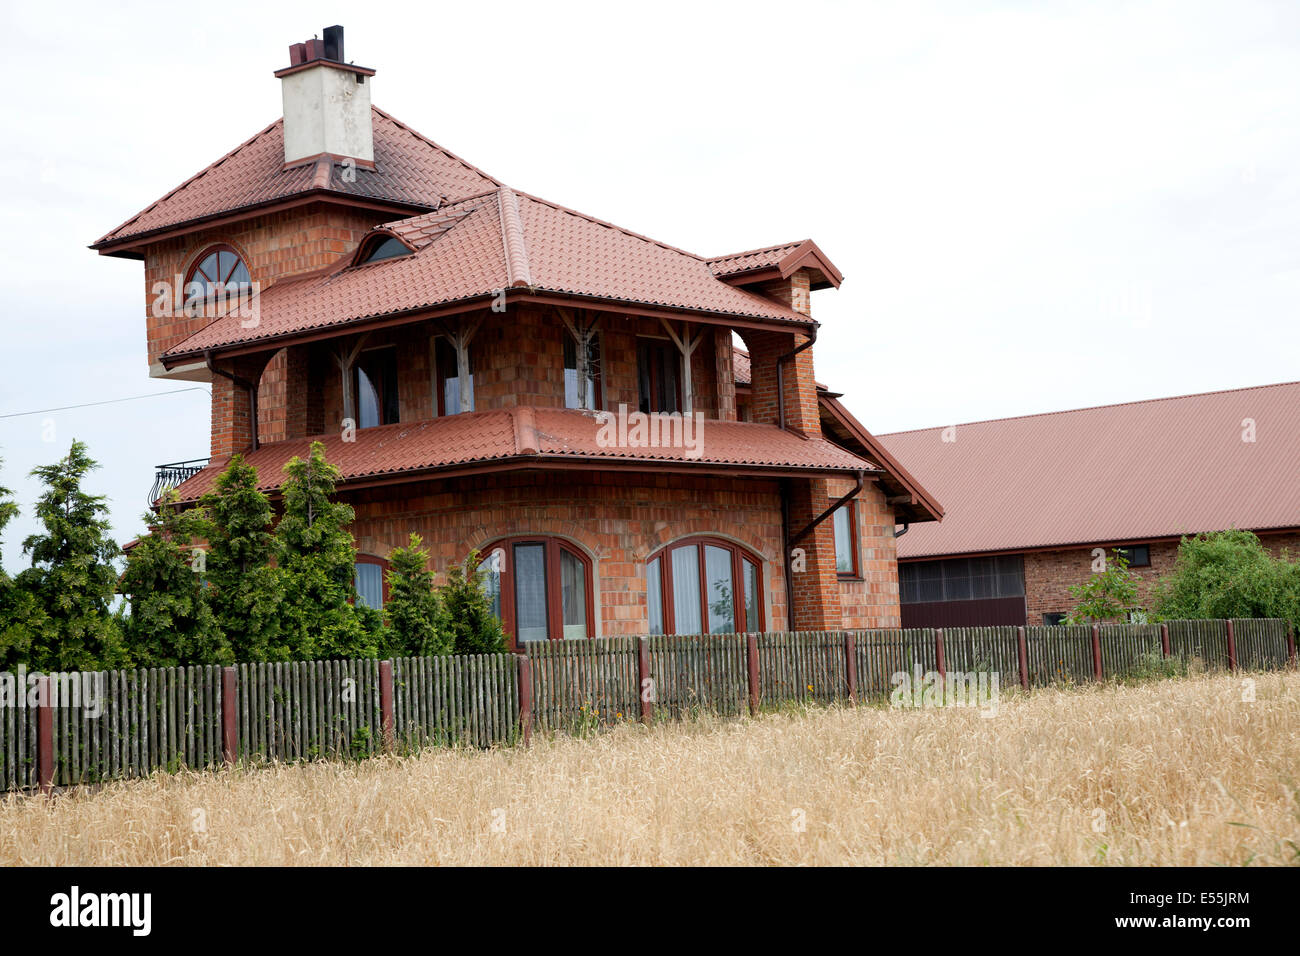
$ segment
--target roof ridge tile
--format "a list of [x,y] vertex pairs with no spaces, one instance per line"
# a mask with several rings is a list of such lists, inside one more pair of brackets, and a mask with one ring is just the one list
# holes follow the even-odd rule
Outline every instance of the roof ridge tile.
[[504,251],[507,270],[507,286],[511,288],[529,287],[533,285],[518,200],[514,192],[509,187],[503,186],[497,191]]

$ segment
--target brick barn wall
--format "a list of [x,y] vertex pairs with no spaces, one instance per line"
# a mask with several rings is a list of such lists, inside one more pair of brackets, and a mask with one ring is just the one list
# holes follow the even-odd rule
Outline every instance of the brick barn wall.
[[411,531],[420,534],[430,551],[433,568],[440,576],[451,562],[462,561],[472,548],[481,548],[498,538],[523,534],[555,535],[576,543],[592,558],[598,635],[604,637],[647,633],[645,560],[667,543],[688,535],[715,535],[737,542],[761,558],[763,569],[766,627],[779,630],[786,627],[784,584],[780,568],[781,512],[779,484],[775,480],[698,478],[682,476],[633,476],[580,472],[536,472],[412,483],[345,493],[343,498],[357,510],[353,531],[360,552],[386,558],[393,547],[405,544]]
[[[1086,582],[1092,575],[1092,546],[1083,548],[1024,553],[1024,560],[1028,622],[1033,625],[1042,624],[1045,613],[1067,613],[1075,604],[1067,588]],[[1156,581],[1173,570],[1179,542],[1170,541],[1149,544],[1151,566],[1131,569],[1143,580],[1138,590],[1144,602],[1148,600]],[[1293,555],[1300,554],[1300,533],[1268,534],[1260,534],[1260,541],[1275,554],[1285,547],[1290,549]]]

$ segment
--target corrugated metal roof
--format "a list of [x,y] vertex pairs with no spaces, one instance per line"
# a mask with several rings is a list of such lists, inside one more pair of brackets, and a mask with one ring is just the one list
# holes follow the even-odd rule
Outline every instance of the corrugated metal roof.
[[[1254,530],[1300,527],[1300,382],[1280,384],[957,425],[945,440],[944,427],[876,436],[945,507],[943,522],[914,526],[898,542],[899,556],[905,558],[1158,538],[1236,527]],[[1250,422],[1254,423],[1254,441],[1242,440]]]

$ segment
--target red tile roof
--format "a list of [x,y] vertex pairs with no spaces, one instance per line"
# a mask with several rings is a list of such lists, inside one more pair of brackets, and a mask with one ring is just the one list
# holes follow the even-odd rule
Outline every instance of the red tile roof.
[[710,269],[717,278],[730,282],[741,281],[754,274],[755,278],[764,278],[756,274],[772,272],[784,278],[800,268],[807,267],[816,271],[814,287],[825,285],[838,287],[843,279],[842,274],[811,239],[716,257],[709,260]]
[[275,122],[95,242],[91,248],[110,246],[187,223],[316,192],[434,209],[442,202],[470,196],[500,183],[377,108],[372,108],[375,170],[357,166],[346,180],[340,167],[329,163],[309,163],[284,170],[283,119]]
[[233,316],[217,320],[165,354],[164,360],[196,355],[205,351],[283,338],[388,315],[426,310],[476,298],[486,299],[505,289],[527,286],[531,290],[805,325],[810,319],[775,302],[715,279],[704,259],[546,201],[502,187],[424,215],[380,226],[377,231],[396,233],[418,248],[414,254],[355,267],[344,259],[335,269],[275,284],[260,295],[260,315],[256,327],[244,328],[248,320]]
[[[339,434],[267,444],[244,456],[259,472],[259,486],[268,491],[281,486],[283,465],[294,456],[306,457],[312,440],[324,442],[327,460],[340,468],[342,484],[491,463],[544,467],[566,462],[604,462],[607,466],[644,464],[647,471],[670,466],[700,467],[724,466],[728,474],[747,467],[785,471],[879,471],[876,465],[827,441],[806,439],[772,425],[706,420],[698,436],[699,457],[692,457],[685,448],[602,447],[598,439],[602,425],[594,413],[563,409],[529,407],[468,413],[408,424],[397,424],[356,431],[355,441],[344,442]],[[228,461],[218,460],[178,487],[182,500],[193,501],[209,490]]]
[[[914,526],[897,544],[902,558],[1099,543],[1119,543],[1231,528],[1258,530],[1300,527],[1300,382],[957,425],[952,441],[944,441],[942,427],[876,436],[947,508],[943,522]],[[1246,419],[1254,421],[1256,441],[1242,441]]]

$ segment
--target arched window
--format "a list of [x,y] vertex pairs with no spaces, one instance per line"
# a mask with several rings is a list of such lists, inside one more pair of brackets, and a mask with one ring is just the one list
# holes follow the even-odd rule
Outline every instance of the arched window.
[[354,264],[360,265],[365,263],[380,261],[410,254],[413,250],[400,240],[393,236],[386,236],[381,234],[368,242],[359,251]]
[[235,249],[228,245],[220,244],[209,247],[196,259],[186,279],[187,294],[192,284],[197,283],[202,287],[201,297],[206,298],[222,295],[227,295],[251,284],[249,271]]
[[649,634],[729,633],[764,630],[761,560],[748,551],[721,538],[697,537],[673,543],[651,557],[646,566]]
[[355,558],[355,585],[358,603],[376,610],[382,610],[388,598],[388,585],[386,577],[388,562],[380,558],[368,555],[357,554]]
[[522,536],[496,541],[483,550],[484,586],[497,614],[516,649],[527,642],[544,640],[583,639],[594,636],[594,600],[590,559],[577,548],[559,539],[539,536]]

